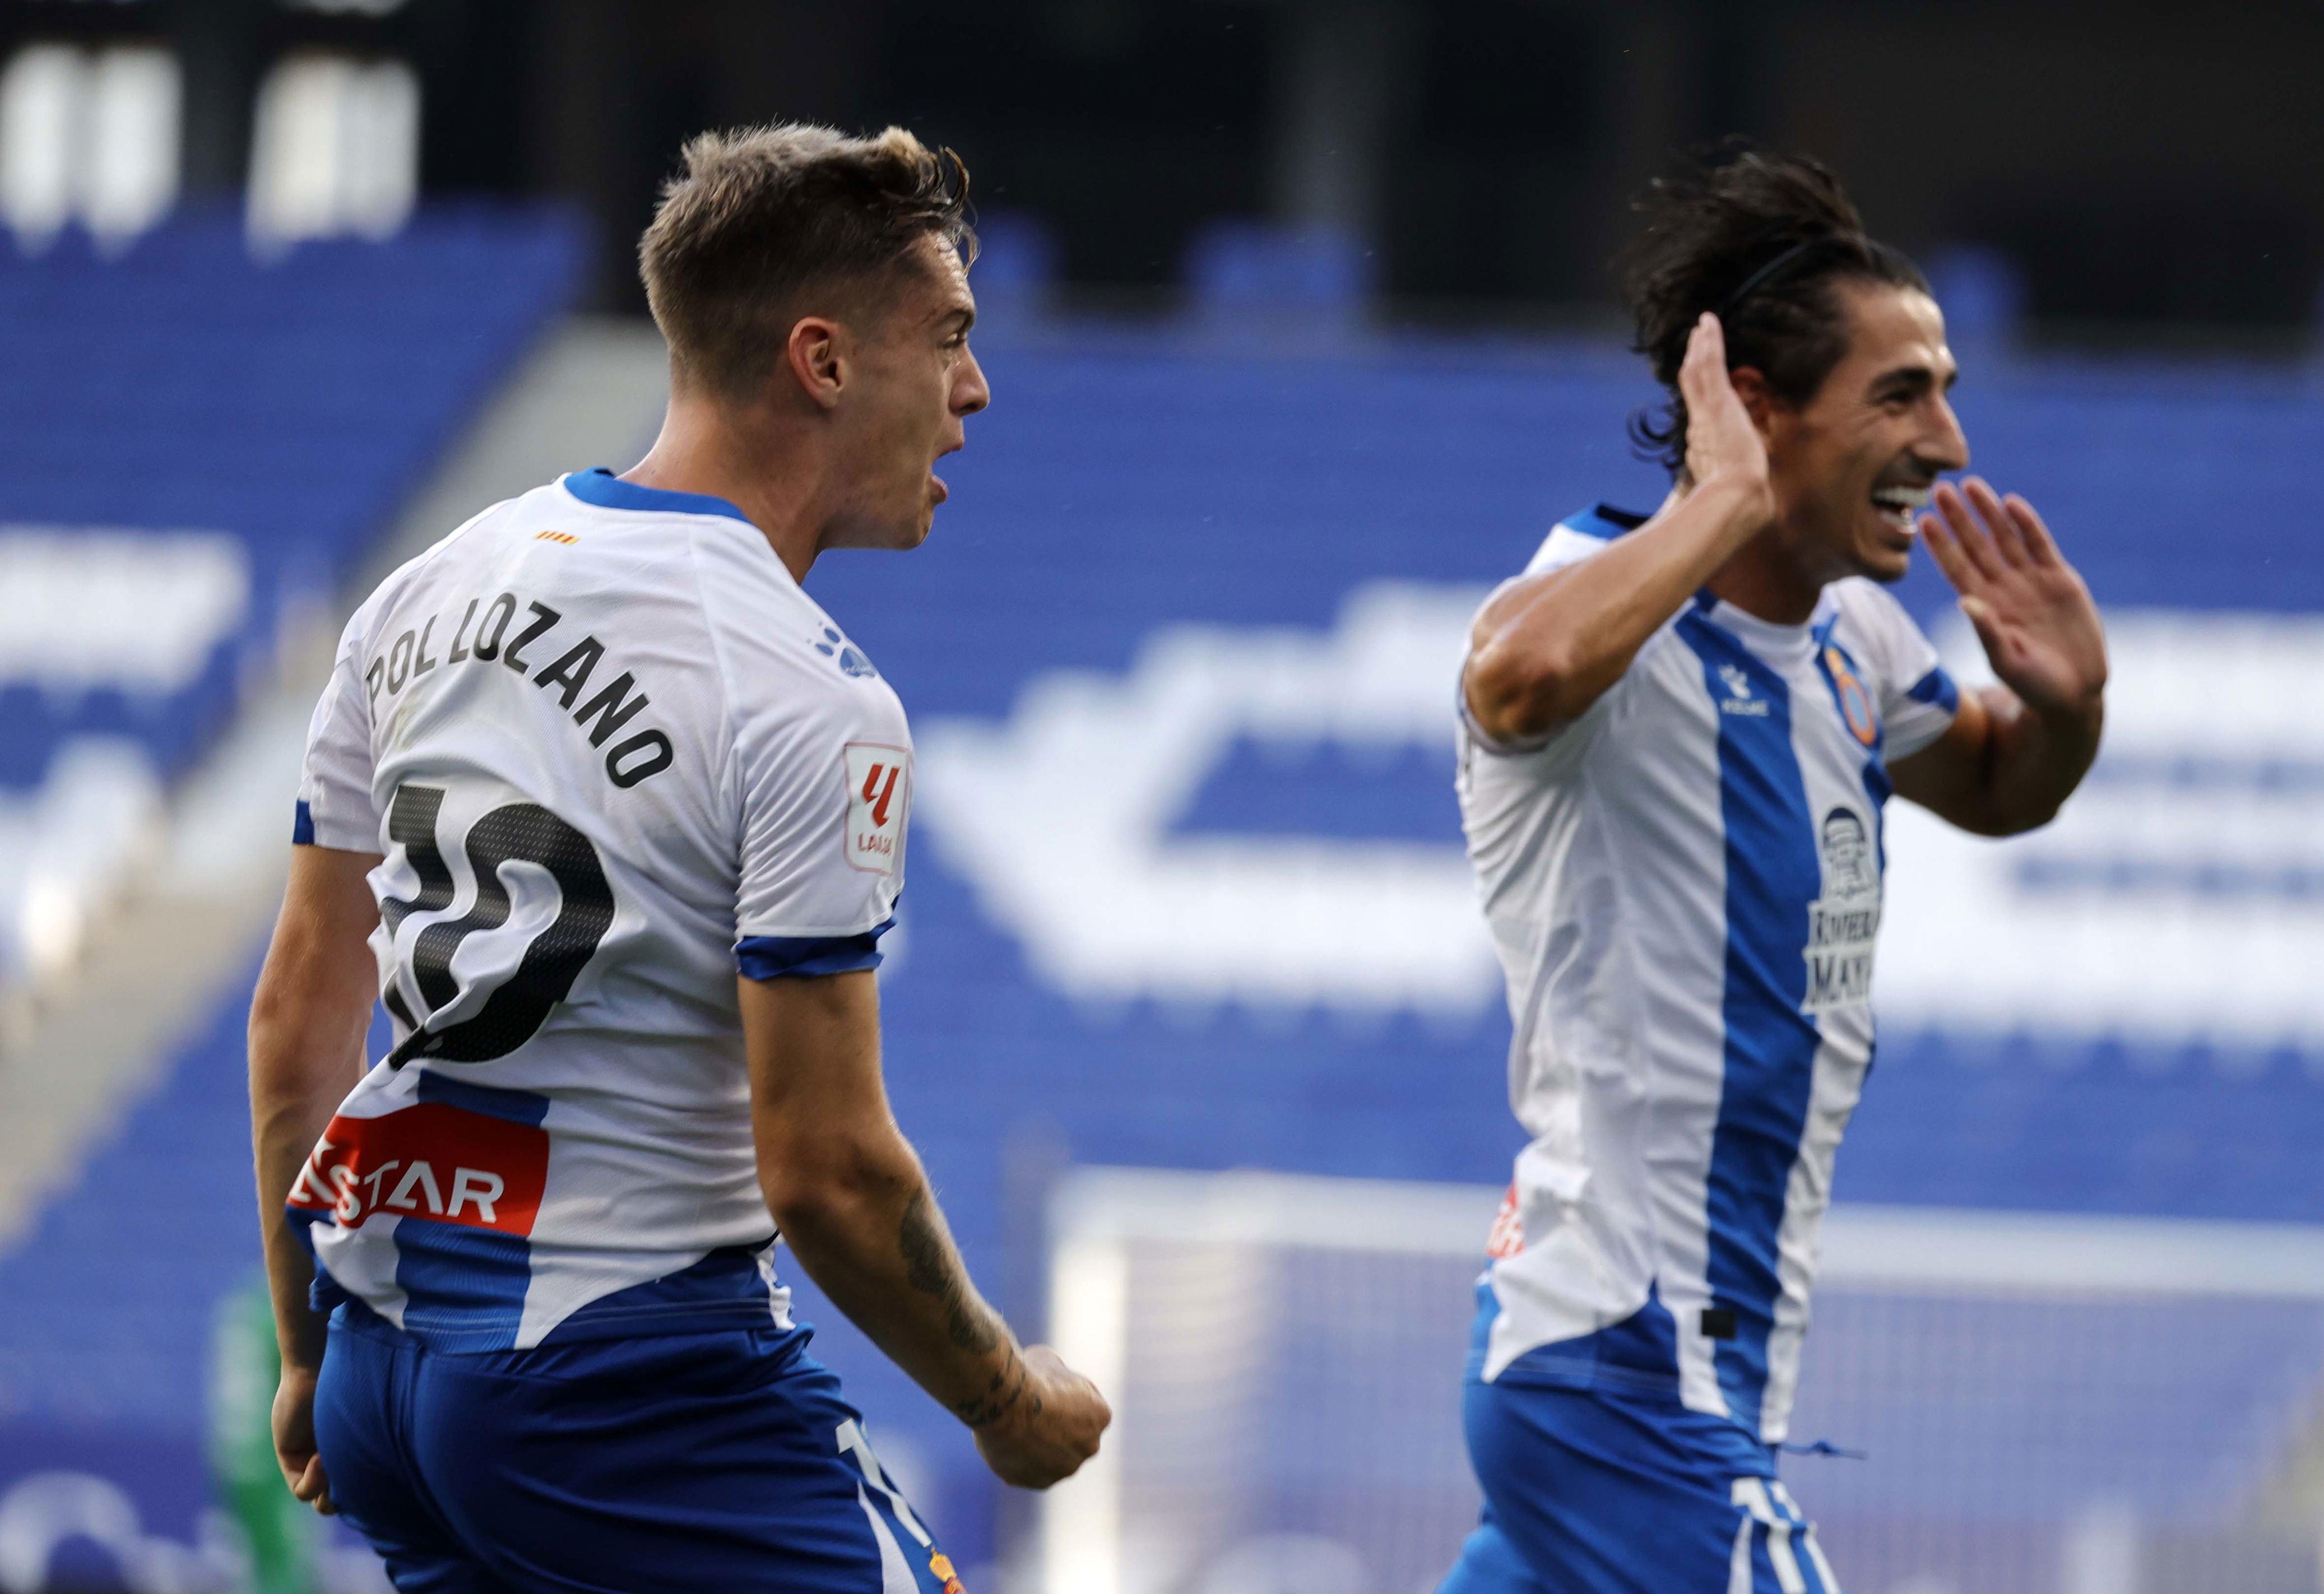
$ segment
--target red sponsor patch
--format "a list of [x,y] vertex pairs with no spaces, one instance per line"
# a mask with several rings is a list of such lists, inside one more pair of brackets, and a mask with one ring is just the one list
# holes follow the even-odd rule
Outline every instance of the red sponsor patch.
[[1506,1193],[1490,1229],[1488,1249],[1489,1257],[1496,1260],[1516,1256],[1524,1251],[1525,1240],[1516,1184],[1513,1180]]
[[549,1158],[549,1136],[543,1129],[429,1101],[374,1118],[335,1117],[291,1188],[288,1202],[293,1208],[330,1214],[341,1228],[358,1228],[373,1215],[411,1216],[529,1236],[542,1198]]

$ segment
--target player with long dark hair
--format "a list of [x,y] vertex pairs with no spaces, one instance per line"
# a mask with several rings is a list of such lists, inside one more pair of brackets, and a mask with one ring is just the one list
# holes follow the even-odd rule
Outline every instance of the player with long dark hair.
[[[1748,151],[1654,189],[1627,270],[1637,344],[1671,398],[1633,434],[1672,469],[1671,494],[1651,517],[1601,506],[1567,520],[1477,616],[1463,677],[1460,792],[1467,834],[1517,1019],[1509,1062],[1511,1103],[1530,1134],[1491,1246],[1466,1393],[1467,1433],[1488,1508],[1441,1594],[1837,1594],[1831,1566],[1777,1475],[1836,1150],[1872,1061],[1871,975],[1881,901],[1883,804],[1899,794],[1979,834],[2007,834],[2045,824],[2089,769],[2099,740],[2107,652],[2089,594],[2025,501],[1939,478],[1969,464],[1941,310],[1912,262],[1868,235],[1833,174],[1815,161]],[[1885,585],[1902,576],[1921,540],[1957,590],[2000,684],[1964,694]]]

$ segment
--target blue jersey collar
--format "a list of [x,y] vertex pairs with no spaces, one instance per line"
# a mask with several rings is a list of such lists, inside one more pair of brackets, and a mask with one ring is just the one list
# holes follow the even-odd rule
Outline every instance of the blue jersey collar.
[[622,511],[721,516],[750,524],[747,516],[729,501],[712,495],[677,492],[643,486],[617,478],[606,466],[571,473],[561,478],[563,487],[576,499],[599,508]]
[[1651,516],[1601,502],[1566,518],[1561,524],[1583,534],[1609,540],[1644,525]]

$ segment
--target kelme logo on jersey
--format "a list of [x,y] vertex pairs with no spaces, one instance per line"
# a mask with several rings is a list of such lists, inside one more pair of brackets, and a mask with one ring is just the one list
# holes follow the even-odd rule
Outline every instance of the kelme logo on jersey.
[[910,751],[873,743],[848,743],[844,749],[844,771],[849,795],[848,820],[844,838],[849,866],[862,871],[892,876],[897,872],[910,793]]
[[1803,953],[1807,964],[1807,985],[1802,1010],[1813,1013],[1869,1001],[1874,947],[1880,918],[1880,881],[1864,818],[1847,806],[1833,806],[1818,827],[1822,878],[1822,896],[1809,906],[1809,936]]
[[1734,664],[1723,664],[1718,667],[1718,674],[1729,695],[1720,704],[1721,711],[1726,714],[1748,716],[1766,716],[1770,711],[1769,701],[1753,696],[1748,673]]
[[825,626],[822,631],[820,639],[814,642],[815,650],[828,658],[834,658],[842,672],[853,677],[865,677],[877,675],[877,671],[865,656],[849,643],[837,630]]
[[374,1118],[335,1116],[292,1186],[287,1203],[295,1210],[328,1214],[341,1228],[355,1229],[377,1215],[426,1219],[530,1236],[542,1199],[549,1160],[549,1136],[543,1129],[438,1102],[424,1102]]

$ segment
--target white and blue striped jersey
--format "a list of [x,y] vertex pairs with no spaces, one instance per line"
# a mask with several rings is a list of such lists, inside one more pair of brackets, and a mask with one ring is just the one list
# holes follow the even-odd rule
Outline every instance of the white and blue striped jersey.
[[343,1102],[290,1195],[323,1269],[318,1298],[343,1292],[435,1348],[459,1351],[788,1320],[770,1258],[775,1230],[758,1180],[735,981],[872,968],[901,887],[912,748],[899,699],[735,507],[715,498],[650,489],[581,472],[490,509],[392,576],[352,617],[312,723],[297,805],[296,841],[385,856],[369,878],[382,914],[372,941],[395,1043]]
[[[1505,972],[1512,1021],[1509,1098],[1526,1132],[1485,1281],[1497,1308],[1472,1371],[1487,1379],[1674,1394],[1692,1410],[1724,1415],[1765,1444],[1785,1437],[1836,1150],[1873,1060],[1871,978],[1881,901],[1886,763],[1927,745],[1949,726],[1959,698],[1931,645],[1891,594],[1858,577],[1829,586],[1808,624],[1774,625],[1702,594],[1654,633],[1618,683],[1578,718],[1526,746],[1496,745],[1462,715],[1459,796],[1483,905]],[[1584,560],[1643,519],[1600,506],[1557,527],[1526,570],[1529,575]]]

